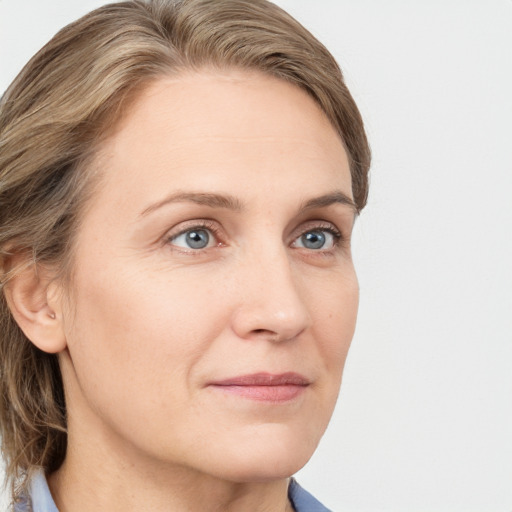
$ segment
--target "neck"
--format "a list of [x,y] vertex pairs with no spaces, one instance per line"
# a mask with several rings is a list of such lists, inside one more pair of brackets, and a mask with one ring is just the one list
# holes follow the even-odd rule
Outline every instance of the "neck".
[[87,467],[82,463],[78,466],[70,457],[60,469],[49,477],[49,485],[59,512],[84,512],[92,510],[109,510],[109,512],[133,512],[143,510],[162,512],[172,510],[176,512],[203,512],[207,510],[214,512],[292,512],[293,509],[287,497],[288,480],[283,480],[261,483],[232,483],[217,480],[211,477],[187,474],[185,470],[174,469],[163,474],[151,474],[145,471],[138,471],[136,466],[124,467],[123,471],[113,473],[106,464],[96,466],[93,471],[87,471]]

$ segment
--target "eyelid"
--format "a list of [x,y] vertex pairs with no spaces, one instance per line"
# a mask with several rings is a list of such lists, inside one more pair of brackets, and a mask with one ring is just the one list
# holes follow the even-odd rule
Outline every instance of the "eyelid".
[[311,220],[313,221],[308,221],[300,226],[294,233],[292,238],[295,240],[306,233],[312,231],[316,230],[323,231],[328,231],[339,241],[345,240],[343,233],[334,223],[324,220]]
[[[190,254],[191,253],[197,253],[223,245],[221,238],[221,231],[217,223],[210,219],[195,219],[193,220],[187,221],[180,224],[176,227],[166,232],[163,238],[164,244],[172,247],[172,249]],[[189,231],[194,230],[195,229],[209,231],[215,240],[217,242],[213,246],[201,249],[188,249],[175,245],[172,243],[175,239]]]
[[[167,231],[163,238],[163,244],[178,252],[197,255],[211,249],[225,245],[225,236],[217,222],[211,219],[192,219],[194,220],[185,221]],[[327,253],[344,244],[347,240],[342,231],[333,222],[322,219],[313,219],[303,223],[293,231],[291,238],[291,246],[303,235],[308,232],[317,230],[329,232],[334,238],[334,247],[330,249],[315,251]],[[189,231],[195,229],[200,229],[209,231],[216,243],[212,246],[199,249],[188,249],[172,244],[173,240]]]

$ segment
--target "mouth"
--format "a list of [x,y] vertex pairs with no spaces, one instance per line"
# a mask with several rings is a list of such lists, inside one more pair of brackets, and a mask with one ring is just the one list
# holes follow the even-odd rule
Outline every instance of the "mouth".
[[271,374],[262,372],[254,374],[239,376],[223,380],[210,383],[209,386],[215,390],[247,399],[264,402],[271,402],[275,403],[292,401],[302,395],[311,382],[305,377],[297,373],[291,372],[280,374]]

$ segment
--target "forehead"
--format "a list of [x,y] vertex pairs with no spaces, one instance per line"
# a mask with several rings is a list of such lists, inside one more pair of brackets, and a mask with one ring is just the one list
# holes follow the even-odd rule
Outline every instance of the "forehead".
[[157,200],[157,195],[170,187],[181,188],[233,188],[236,182],[240,193],[246,183],[249,188],[264,175],[272,182],[293,181],[296,187],[316,185],[322,189],[322,181],[336,182],[351,195],[350,173],[347,156],[340,137],[316,102],[304,91],[282,80],[255,72],[234,70],[193,72],[176,77],[161,78],[147,87],[133,103],[113,134],[100,147],[97,160],[105,175],[106,185],[136,190]]

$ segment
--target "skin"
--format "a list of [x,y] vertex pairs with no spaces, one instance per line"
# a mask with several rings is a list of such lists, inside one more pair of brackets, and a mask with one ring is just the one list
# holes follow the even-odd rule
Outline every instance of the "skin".
[[[59,332],[45,341],[45,350],[59,352],[69,414],[69,445],[65,463],[48,481],[60,512],[111,511],[205,511],[250,511],[291,510],[287,498],[288,477],[301,468],[312,455],[330,419],[340,387],[343,367],[356,324],[358,286],[350,251],[350,236],[355,216],[348,159],[340,138],[318,106],[306,93],[286,82],[251,71],[203,71],[158,80],[145,89],[111,137],[102,144],[93,165],[104,175],[83,216],[77,240],[71,289],[49,288],[44,320]],[[290,400],[253,399],[209,384],[220,380],[262,372],[269,374],[299,373],[308,383]],[[187,246],[187,230],[205,229],[211,241],[204,249]],[[320,249],[305,245],[304,233],[318,239],[319,233],[326,241]],[[230,199],[212,202],[211,193]]]

